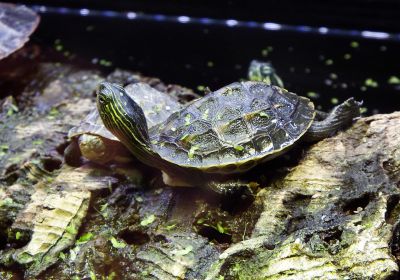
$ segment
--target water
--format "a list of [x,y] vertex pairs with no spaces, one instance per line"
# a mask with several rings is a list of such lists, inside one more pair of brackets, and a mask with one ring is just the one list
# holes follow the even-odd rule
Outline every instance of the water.
[[42,21],[38,30],[32,38],[33,42],[46,46],[68,57],[76,57],[80,59],[71,60],[97,65],[107,72],[116,67],[138,71],[150,76],[156,76],[169,83],[176,83],[195,89],[207,86],[213,90],[246,77],[248,64],[253,59],[267,60],[272,62],[285,83],[287,89],[301,95],[309,96],[323,109],[327,110],[337,103],[351,96],[364,101],[364,114],[386,113],[400,109],[400,64],[398,58],[400,47],[400,41],[382,39],[378,40],[347,36],[335,36],[313,32],[308,32],[306,27],[297,31],[267,30],[260,28],[242,27],[231,21],[230,24],[187,24],[183,18],[175,22],[167,20],[161,15],[145,20],[134,20],[124,19],[113,16],[87,16],[86,10],[78,15],[59,15],[48,13],[42,14]]

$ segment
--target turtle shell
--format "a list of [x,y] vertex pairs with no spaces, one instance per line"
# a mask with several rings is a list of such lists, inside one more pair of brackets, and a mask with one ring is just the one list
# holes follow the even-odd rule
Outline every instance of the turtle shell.
[[181,109],[181,105],[178,100],[174,98],[170,95],[160,91],[156,89],[145,83],[135,83],[135,84],[126,85],[125,89],[127,93],[142,109],[145,115],[148,127],[150,128],[157,124],[164,122],[172,113],[177,111]]
[[[181,109],[181,105],[177,100],[165,93],[159,91],[144,83],[136,83],[134,84],[130,84],[125,87],[127,94],[140,105],[144,112],[147,122],[149,128],[159,123],[163,122],[174,112]],[[81,125],[72,128],[68,134],[69,138],[73,138],[84,134],[88,134],[100,136],[110,140],[119,141],[114,135],[105,128],[96,108],[87,115],[87,117],[79,124]]]
[[83,134],[88,134],[100,136],[111,140],[118,141],[119,141],[112,133],[107,130],[103,124],[102,120],[99,115],[97,108],[96,108],[91,111],[79,125],[70,129],[68,135],[69,138],[73,138],[79,136]]
[[180,166],[197,168],[205,172],[220,173],[227,173],[242,172],[251,168],[259,162],[267,160],[277,156],[285,151],[303,135],[311,125],[315,115],[314,104],[307,98],[298,96],[281,88],[261,82],[249,82],[233,83],[207,95],[203,98],[195,101],[183,109],[171,115],[164,123],[150,130],[150,136],[153,149],[159,153],[163,158]]

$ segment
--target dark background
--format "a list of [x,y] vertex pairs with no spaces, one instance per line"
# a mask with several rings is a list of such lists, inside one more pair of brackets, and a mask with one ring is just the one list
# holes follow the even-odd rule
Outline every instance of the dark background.
[[[200,86],[208,86],[212,89],[216,89],[239,79],[246,78],[248,64],[253,59],[271,60],[288,89],[302,95],[309,95],[326,110],[351,95],[364,102],[366,114],[400,110],[400,84],[393,83],[393,77],[400,78],[400,42],[395,40],[376,40],[357,37],[346,37],[286,31],[271,31],[251,28],[190,24],[110,18],[99,16],[62,15],[44,12],[39,28],[33,37],[32,41],[62,55],[71,61],[99,67],[107,73],[118,67],[142,72],[147,75],[156,76],[170,83],[176,83],[196,89]],[[148,14],[181,15],[263,22],[267,21],[295,25],[323,26],[348,30],[367,30],[400,33],[400,1],[387,0],[319,1],[187,1],[147,0],[139,1],[127,0],[53,1],[21,1],[29,5],[42,5],[103,10],[142,12]]]

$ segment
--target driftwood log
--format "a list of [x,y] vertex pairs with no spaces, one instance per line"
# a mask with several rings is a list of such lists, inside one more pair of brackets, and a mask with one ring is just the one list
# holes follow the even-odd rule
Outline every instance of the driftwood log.
[[399,213],[400,160],[400,112],[387,115],[378,115],[358,120],[350,129],[336,136],[317,143],[308,150],[298,165],[282,178],[275,181],[258,193],[257,200],[264,207],[249,239],[231,246],[219,256],[218,263],[206,279],[215,279],[220,275],[236,277],[255,275],[254,279],[385,279],[396,276],[398,269],[396,256],[399,239],[392,238],[398,234],[393,232]]
[[123,83],[144,80],[164,91],[180,90],[175,86],[166,86],[158,80],[146,78],[129,72],[117,71],[106,77],[95,71],[84,71],[61,65],[47,64],[39,67],[19,96],[2,99],[0,106],[0,279],[232,279],[396,279],[399,270],[400,236],[398,223],[400,210],[400,113],[373,116],[359,119],[347,130],[311,146],[299,146],[289,153],[290,158],[284,157],[262,165],[247,175],[261,186],[254,199],[238,197],[221,197],[196,188],[188,189],[168,188],[160,183],[158,171],[149,169],[137,162],[126,166],[99,166],[86,162],[76,169],[63,163],[63,151],[68,143],[67,132],[83,118],[94,105],[93,91],[100,80],[105,78]]

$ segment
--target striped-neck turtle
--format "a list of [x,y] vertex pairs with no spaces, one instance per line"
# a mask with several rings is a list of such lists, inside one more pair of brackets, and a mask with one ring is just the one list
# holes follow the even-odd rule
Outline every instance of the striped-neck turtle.
[[[65,151],[65,160],[69,165],[76,166],[80,164],[80,156],[97,163],[104,164],[112,161],[122,163],[131,161],[133,157],[114,135],[105,128],[96,108],[95,107],[78,126],[71,128],[68,134],[68,138],[72,141]],[[121,82],[128,79],[139,81],[131,83],[125,87],[126,93],[137,102],[144,112],[149,128],[164,121],[171,113],[180,109],[182,103],[186,103],[192,100],[201,97],[188,89],[175,85],[165,86],[160,80],[153,78],[147,78],[129,73],[125,73],[122,71],[116,71],[112,79]],[[262,81],[283,87],[283,83],[277,74],[271,63],[267,62],[252,60],[248,69],[248,78],[257,81]],[[159,90],[155,89],[156,86]]]
[[[67,148],[65,154],[65,159],[67,163],[74,166],[79,164],[79,159],[80,155],[93,162],[103,164],[111,161],[122,162],[120,163],[132,161],[132,156],[126,148],[119,142],[118,138],[108,131],[104,126],[96,108],[95,107],[88,115],[78,126],[74,127],[69,131],[68,136],[71,140],[71,144]],[[138,104],[140,105],[143,110],[148,126],[151,127],[164,121],[174,112],[181,109],[181,105],[175,98],[168,94],[159,91],[151,87],[145,83],[134,83],[126,86],[124,92]]]
[[133,155],[145,164],[160,169],[163,173],[164,184],[175,186],[209,186],[220,193],[230,191],[236,186],[230,182],[215,183],[215,178],[223,174],[229,174],[247,171],[259,163],[272,159],[284,153],[301,139],[319,140],[330,136],[338,130],[349,124],[360,115],[360,103],[351,98],[334,108],[324,120],[316,121],[314,105],[308,98],[299,96],[284,89],[262,82],[247,81],[233,83],[196,100],[174,113],[158,125],[151,127],[147,125],[146,117],[140,105],[131,98],[122,87],[110,83],[104,82],[99,85],[97,97],[97,107],[104,124],[110,132],[118,138]]

